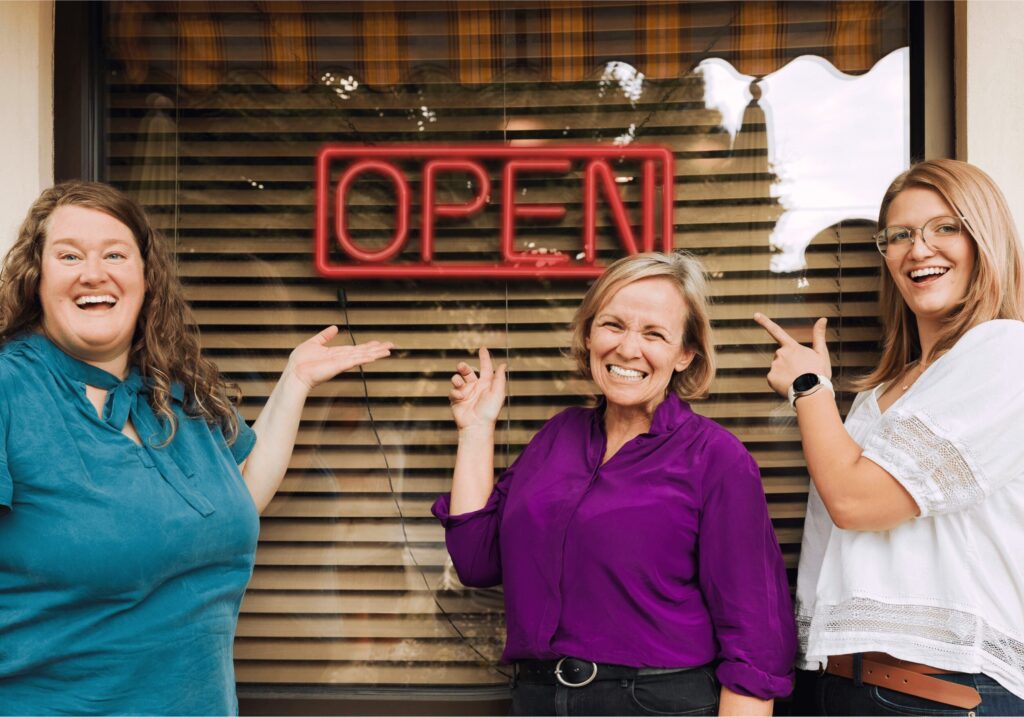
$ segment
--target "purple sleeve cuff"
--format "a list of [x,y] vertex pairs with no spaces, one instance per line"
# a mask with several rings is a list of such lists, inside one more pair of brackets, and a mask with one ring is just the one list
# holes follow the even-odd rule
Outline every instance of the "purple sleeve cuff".
[[479,516],[492,513],[497,509],[498,501],[497,490],[493,491],[486,504],[481,508],[477,510],[455,515],[450,515],[450,494],[443,494],[438,497],[431,508],[432,514],[439,519],[445,529],[458,527],[473,520]]
[[495,488],[484,507],[477,510],[457,515],[450,515],[449,494],[441,495],[433,505],[432,512],[441,522],[445,529],[445,540],[447,549],[460,580],[464,585],[472,587],[491,587],[502,583],[502,575],[499,540],[501,491]]
[[716,668],[716,674],[721,684],[736,693],[764,700],[787,697],[792,691],[795,677],[792,669],[785,675],[778,675],[767,673],[747,663],[732,661],[724,661]]

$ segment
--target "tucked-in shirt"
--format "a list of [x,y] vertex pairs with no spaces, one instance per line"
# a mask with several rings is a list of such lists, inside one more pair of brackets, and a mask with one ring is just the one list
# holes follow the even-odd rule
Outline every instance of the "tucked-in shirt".
[[716,662],[719,681],[735,692],[765,699],[789,694],[796,639],[786,574],[768,513],[757,466],[742,444],[724,428],[694,413],[686,403],[671,395],[657,407],[649,431],[629,441],[603,465],[606,443],[602,409],[569,408],[548,421],[499,480],[484,508],[470,513],[449,515],[449,496],[440,496],[433,508],[445,527],[447,547],[461,581],[468,586],[504,585],[507,637],[503,660],[550,659],[567,655],[599,662],[639,667],[684,668]]
[[[179,423],[172,443],[161,447],[168,434],[149,408],[147,387],[134,369],[125,381],[67,355],[38,333],[12,340],[0,349],[0,714],[227,714],[237,712],[231,648],[240,602],[252,570],[259,518],[237,467],[254,445],[254,433],[242,423],[241,435],[229,449],[219,428],[183,413],[181,387],[174,387],[173,409]],[[101,417],[86,396],[86,384],[109,390]],[[144,443],[139,446],[120,430],[129,418]]]
[[858,394],[845,423],[849,434],[863,449],[863,456],[880,465],[909,492],[921,514],[890,530],[869,532],[838,529],[832,522],[818,494],[811,489],[798,579],[797,602],[802,668],[815,669],[830,655],[879,650],[903,659],[949,670],[987,674],[1019,697],[1024,697],[1024,373],[1024,323],[998,319],[973,328],[926,370],[909,389],[882,414],[877,401],[883,387]]

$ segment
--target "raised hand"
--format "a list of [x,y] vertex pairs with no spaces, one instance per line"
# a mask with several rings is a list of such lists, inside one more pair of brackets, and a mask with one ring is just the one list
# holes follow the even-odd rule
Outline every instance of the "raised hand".
[[459,430],[474,428],[493,429],[505,400],[506,372],[506,365],[501,363],[495,371],[487,348],[479,349],[480,369],[479,377],[467,363],[461,361],[456,368],[456,373],[451,377],[452,388],[449,393],[452,413]]
[[763,314],[755,313],[753,318],[779,344],[766,379],[772,389],[781,395],[786,396],[789,388],[797,377],[806,373],[814,373],[831,378],[831,362],[826,340],[827,318],[819,318],[815,323],[812,330],[812,347],[803,346],[781,327]]
[[337,326],[329,326],[315,336],[296,347],[290,355],[284,374],[293,376],[310,390],[318,385],[327,381],[344,371],[389,356],[394,344],[390,342],[373,341],[356,345],[328,346],[329,342],[340,332]]

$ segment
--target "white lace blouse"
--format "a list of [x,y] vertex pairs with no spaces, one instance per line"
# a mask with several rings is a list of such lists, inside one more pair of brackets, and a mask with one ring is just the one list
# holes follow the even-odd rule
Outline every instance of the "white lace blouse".
[[796,606],[802,669],[816,669],[828,656],[863,651],[884,651],[896,657],[945,669],[989,675],[1017,696],[1024,697],[1024,322],[999,320],[983,323],[965,334],[949,352],[937,360],[883,415],[878,408],[879,388],[859,394],[844,425],[867,457],[895,477],[916,501],[921,515],[885,532],[839,530],[832,522],[817,492],[811,487],[799,569]]

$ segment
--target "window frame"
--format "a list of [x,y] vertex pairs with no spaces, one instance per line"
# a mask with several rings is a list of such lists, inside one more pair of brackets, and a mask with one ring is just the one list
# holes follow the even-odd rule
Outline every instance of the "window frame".
[[[105,181],[104,125],[106,113],[103,85],[106,69],[102,57],[102,1],[70,2],[58,0],[55,4],[54,99],[54,181],[78,178]],[[950,0],[927,2],[908,0],[910,60],[910,134],[911,160],[954,156],[953,56],[954,3]],[[502,688],[422,688],[368,689],[340,687],[329,694],[312,692],[301,694],[268,686],[257,689],[248,688],[239,695],[240,714],[320,715],[337,714],[506,714],[508,707],[507,692]]]

